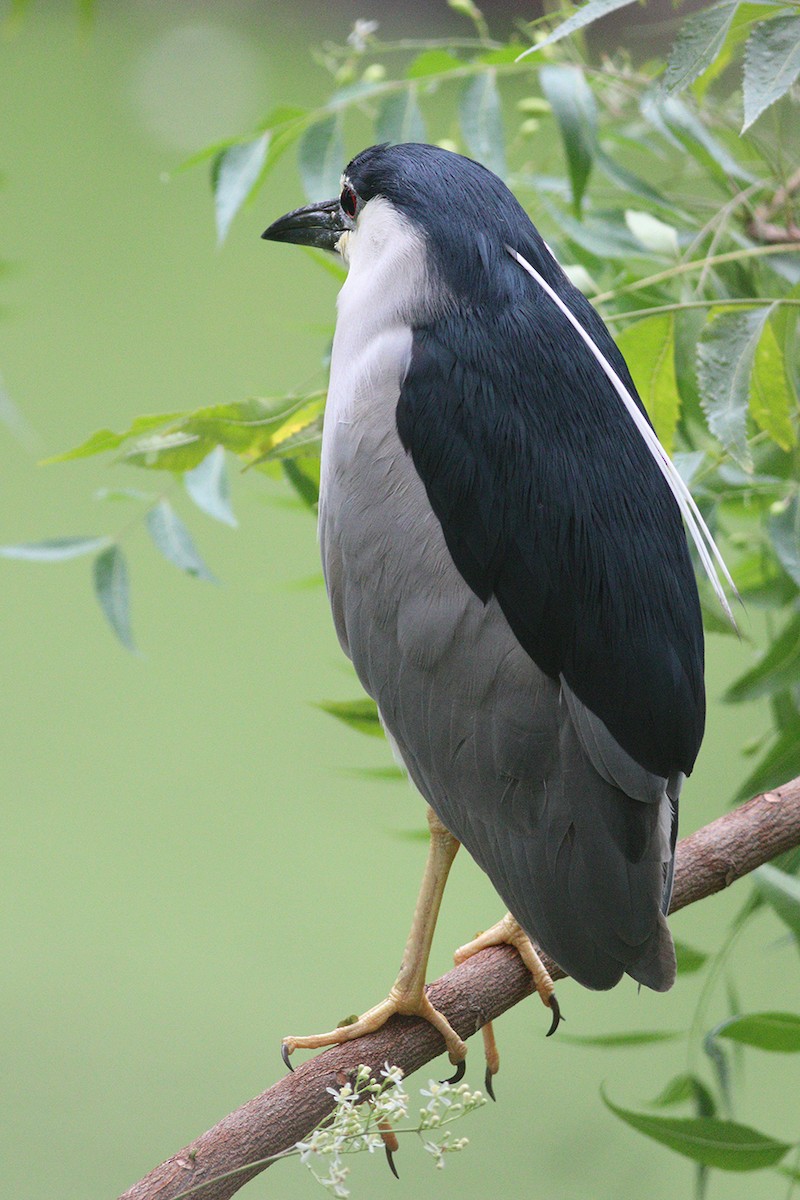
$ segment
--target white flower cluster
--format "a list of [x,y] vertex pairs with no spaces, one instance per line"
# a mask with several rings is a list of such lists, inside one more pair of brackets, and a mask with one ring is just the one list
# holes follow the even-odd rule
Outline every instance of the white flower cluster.
[[347,42],[358,53],[364,53],[368,47],[368,43],[379,27],[379,23],[374,20],[368,20],[359,18],[355,22],[351,31],[347,38]]
[[[463,1149],[468,1143],[468,1138],[455,1138],[449,1129],[436,1139],[422,1137],[423,1133],[447,1125],[484,1104],[486,1100],[480,1091],[471,1091],[466,1083],[453,1086],[446,1082],[429,1081],[428,1088],[420,1091],[428,1101],[420,1110],[419,1124],[399,1130],[395,1123],[408,1117],[409,1097],[403,1086],[403,1071],[386,1063],[377,1081],[369,1068],[363,1065],[358,1068],[353,1082],[344,1084],[340,1089],[327,1088],[335,1102],[333,1111],[312,1133],[307,1140],[296,1143],[293,1149],[319,1182],[338,1198],[350,1196],[346,1183],[350,1168],[343,1163],[344,1154],[389,1149],[396,1133],[415,1132],[420,1135],[424,1150],[435,1158],[437,1168],[443,1168],[445,1154]],[[327,1167],[324,1175],[318,1168]]]
[[[421,1095],[429,1097],[428,1102],[420,1111],[419,1131],[434,1129],[449,1124],[486,1103],[485,1097],[479,1090],[471,1091],[465,1082],[453,1087],[447,1082],[429,1081],[427,1089],[420,1089]],[[465,1137],[455,1138],[449,1129],[436,1141],[422,1137],[423,1149],[434,1157],[437,1169],[443,1169],[445,1165],[444,1154],[463,1150],[468,1144],[469,1139]]]
[[451,1122],[485,1104],[485,1096],[478,1090],[472,1091],[464,1081],[455,1087],[446,1081],[440,1082],[429,1080],[428,1087],[420,1089],[421,1095],[429,1098],[427,1103],[420,1111],[420,1129],[432,1129]]

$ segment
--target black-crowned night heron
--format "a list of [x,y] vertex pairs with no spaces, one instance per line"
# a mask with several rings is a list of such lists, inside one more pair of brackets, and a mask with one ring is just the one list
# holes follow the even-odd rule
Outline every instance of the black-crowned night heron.
[[319,1036],[285,1038],[284,1053],[345,1041],[377,1027],[394,1012],[423,1015],[441,1031],[453,1062],[462,1062],[467,1047],[424,994],[426,964],[446,876],[460,842],[485,871],[510,910],[509,917],[456,953],[459,960],[496,941],[516,944],[557,1024],[552,982],[535,954],[531,938],[585,987],[609,989],[626,973],[653,990],[667,990],[675,980],[675,953],[667,925],[681,784],[695,762],[704,727],[703,638],[698,595],[680,514],[724,603],[714,564],[718,552],[686,488],[655,437],[624,361],[597,312],[570,282],[515,197],[493,173],[467,158],[424,144],[367,148],[348,165],[337,198],[295,210],[271,224],[263,237],[336,251],[350,267],[339,297],[323,438],[319,530],[326,582],[337,633],[414,783],[428,802],[432,838],[427,867],[401,971],[386,1000],[353,1023]]

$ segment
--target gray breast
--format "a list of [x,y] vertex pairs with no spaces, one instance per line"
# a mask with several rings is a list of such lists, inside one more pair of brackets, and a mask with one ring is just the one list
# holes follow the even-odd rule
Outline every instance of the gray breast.
[[410,332],[395,329],[381,351],[365,349],[355,370],[351,358],[334,373],[333,395],[324,433],[320,536],[325,576],[338,635],[367,692],[376,700],[383,720],[420,792],[482,867],[520,924],[571,974],[590,988],[612,987],[625,971],[648,986],[664,990],[675,976],[673,945],[661,912],[671,856],[670,805],[664,781],[647,774],[621,751],[604,726],[556,681],[544,675],[517,642],[494,598],[484,605],[466,585],[452,561],[422,484],[395,431],[395,407],[410,348]]

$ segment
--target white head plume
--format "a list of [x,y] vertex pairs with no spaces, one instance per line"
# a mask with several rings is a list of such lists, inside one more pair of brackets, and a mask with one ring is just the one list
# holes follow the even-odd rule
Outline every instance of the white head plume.
[[736,588],[721,554],[689,490],[655,433],[617,373],[589,334],[562,300],[535,268],[513,247],[506,245],[506,249],[513,259],[534,279],[565,316],[585,343],[618,394],[666,481],[678,505],[704,568],[723,609],[735,629],[736,623],[722,585],[717,566],[735,594]]

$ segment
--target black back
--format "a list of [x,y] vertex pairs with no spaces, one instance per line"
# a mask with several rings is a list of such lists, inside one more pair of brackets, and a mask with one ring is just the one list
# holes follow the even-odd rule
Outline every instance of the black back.
[[510,244],[542,275],[591,336],[642,408],[625,363],[597,312],[570,283],[517,201],[500,180],[480,165],[432,147],[409,145],[366,150],[351,163],[347,174],[363,199],[385,194],[422,231],[434,272],[450,299],[442,316],[414,327],[412,357],[397,406],[397,429],[416,466],[459,572],[479,598],[496,597],[517,638],[545,674],[564,677],[581,701],[601,718],[622,747],[645,768],[663,776],[692,770],[704,727],[703,638],[697,590],[679,511],[667,484],[618,395],[577,332],[547,294],[507,253]]

